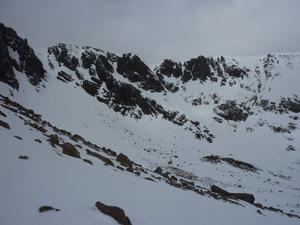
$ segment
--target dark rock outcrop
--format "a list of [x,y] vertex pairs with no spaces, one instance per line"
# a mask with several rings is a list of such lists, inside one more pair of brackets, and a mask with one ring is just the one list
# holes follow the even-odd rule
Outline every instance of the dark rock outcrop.
[[57,135],[58,134],[53,134],[49,135],[48,141],[51,145],[55,147],[55,145],[59,145],[59,139]]
[[6,114],[1,111],[0,112],[0,116],[7,117]]
[[85,79],[82,85],[82,88],[89,94],[93,96],[99,95],[98,94],[99,84],[86,80]]
[[129,219],[126,215],[123,209],[119,208],[120,207],[106,205],[99,201],[95,203],[95,205],[98,210],[107,215],[115,219],[119,224],[124,225],[132,225]]
[[299,96],[294,96],[294,98],[282,98],[279,103],[276,104],[276,102],[270,101],[266,99],[261,99],[258,103],[257,101],[256,105],[262,107],[263,110],[282,114],[291,112],[298,113],[300,112],[300,99],[297,97]]
[[70,75],[63,71],[62,71],[58,72],[57,80],[58,79],[64,82],[71,82],[73,80],[71,75]]
[[63,151],[63,153],[72,157],[79,158],[80,158],[80,154],[78,150],[70,143],[65,143],[62,145]]
[[39,211],[40,213],[50,211],[60,211],[60,209],[52,208],[54,207],[50,206],[45,205],[40,207],[39,206]]
[[117,156],[116,161],[120,162],[121,165],[125,167],[132,167],[132,165],[133,165],[131,160],[125,155],[122,153],[121,153]]
[[178,78],[182,77],[183,74],[182,67],[181,63],[177,63],[169,59],[165,59],[160,65],[158,70],[156,72],[157,75],[164,75],[168,77],[174,77]]
[[217,155],[212,155],[214,154],[207,156],[203,157],[203,160],[206,161],[213,163],[216,163],[225,162],[235,167],[246,171],[257,172],[259,169],[252,165],[252,164],[237,160],[233,159],[234,158],[225,157],[221,157]]
[[212,75],[212,72],[210,68],[210,59],[203,56],[200,56],[196,58],[193,58],[190,60],[184,63],[185,68],[182,79],[185,82],[192,79],[192,80],[196,80],[205,81]]
[[217,109],[215,109],[216,114],[225,119],[226,120],[230,120],[238,122],[239,121],[244,121],[248,118],[249,114],[250,113],[245,112],[242,107],[237,104],[233,101],[229,101],[227,102],[222,104],[217,107]]
[[82,53],[81,57],[82,63],[82,67],[86,69],[88,69],[95,63],[96,59],[96,54],[94,52],[87,50],[86,51]]
[[155,101],[148,98],[143,97],[140,90],[128,83],[116,81],[113,76],[107,71],[104,73],[97,70],[97,72],[101,80],[106,83],[106,93],[102,97],[98,96],[98,100],[106,104],[115,111],[119,112],[123,115],[130,115],[136,118],[141,118],[142,114],[151,115],[157,115],[161,109],[160,105],[157,105]]
[[[39,84],[44,77],[45,73],[42,62],[38,59],[33,50],[28,44],[27,40],[20,38],[17,34],[12,28],[6,27],[0,22],[0,81],[7,83],[9,85],[15,89],[19,89],[19,84],[15,76],[14,69],[20,72],[24,72],[27,76],[31,84],[35,85]],[[18,55],[18,59],[12,58],[9,51],[15,51]]]
[[241,78],[245,76],[246,76],[247,72],[244,70],[240,68],[235,65],[226,66],[226,64],[223,65],[225,65],[224,68],[225,72],[230,76],[236,78]]
[[211,187],[211,191],[219,194],[226,197],[237,199],[248,202],[249,203],[253,204],[255,200],[255,198],[253,194],[243,193],[232,193],[228,192],[225,190],[215,185],[212,185]]
[[80,141],[84,142],[85,140],[83,137],[77,134],[75,134],[70,138],[73,140],[77,142]]
[[114,164],[110,159],[103,156],[95,152],[91,151],[88,149],[86,149],[87,154],[92,156],[104,162],[106,166],[107,165],[114,166]]
[[221,85],[224,85],[227,80],[227,77],[236,78],[242,78],[247,75],[248,69],[244,68],[240,68],[238,65],[226,63],[225,58],[221,56],[216,59],[211,58],[199,55],[197,58],[193,58],[187,61],[182,65],[173,61],[168,59],[164,60],[156,70],[156,74],[161,81],[168,90],[172,91],[176,86],[173,84],[168,83],[164,81],[164,76],[178,78],[185,82],[192,80],[199,80],[200,82],[204,82],[208,80],[216,82],[221,78]]
[[54,46],[48,48],[48,54],[53,54],[59,64],[62,64],[69,69],[73,71],[75,71],[78,65],[79,65],[79,61],[76,57],[71,55],[68,50],[67,47],[67,45],[63,43],[59,43],[58,45]]
[[0,121],[0,126],[6,128],[6,129],[10,129],[10,125],[7,123],[1,120]]
[[83,161],[91,165],[93,165],[93,162],[90,160],[86,159],[82,159]]
[[162,167],[158,167],[153,171],[156,173],[161,175],[163,172],[161,168]]
[[121,57],[118,58],[117,63],[117,72],[132,82],[137,82],[139,83],[141,88],[145,90],[149,90],[157,92],[160,92],[164,90],[164,87],[161,82],[157,78],[146,64],[137,56],[129,53],[130,54],[125,54]]

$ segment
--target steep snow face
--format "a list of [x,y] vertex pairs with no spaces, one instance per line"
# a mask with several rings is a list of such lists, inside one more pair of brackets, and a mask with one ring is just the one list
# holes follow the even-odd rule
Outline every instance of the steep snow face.
[[[297,224],[299,220],[272,212],[261,210],[263,215],[257,213],[257,207],[241,202],[245,207],[220,201],[188,191],[178,189],[160,181],[155,182],[143,179],[139,176],[110,167],[105,166],[96,159],[86,154],[80,149],[81,157],[92,161],[93,165],[88,164],[79,159],[63,155],[59,147],[54,147],[48,144],[46,136],[38,130],[24,124],[24,120],[34,122],[24,116],[16,115],[6,108],[1,107],[1,111],[6,114],[5,121],[10,124],[11,130],[0,129],[2,154],[0,166],[1,185],[0,200],[1,215],[0,220],[1,224],[72,224],[76,225],[83,224],[117,224],[113,219],[99,212],[94,206],[96,201],[102,201],[107,204],[116,205],[123,208],[133,224],[139,225],[164,224],[180,225],[185,223],[194,224],[205,221],[211,224],[230,224],[234,223],[241,224]],[[38,208],[43,205],[48,205],[60,209],[60,211],[39,213]],[[59,142],[68,141],[75,145],[77,143],[63,135],[59,137]],[[28,156],[27,160],[19,159],[20,154]],[[53,129],[47,126],[47,133],[54,133]],[[22,140],[16,139],[15,135],[22,136]]]
[[[129,54],[120,56],[94,48],[61,44],[46,49],[36,49],[35,54],[42,63],[46,76],[37,84],[33,85],[24,73],[12,66],[14,77],[18,82],[19,90],[14,89],[9,83],[0,82],[0,94],[7,97],[40,115],[55,126],[68,130],[73,134],[78,134],[95,144],[113,149],[117,153],[123,153],[146,170],[153,171],[158,167],[174,176],[183,177],[206,189],[215,184],[233,192],[246,192],[254,194],[256,201],[264,205],[279,208],[289,213],[300,214],[299,200],[300,168],[299,114],[300,110],[299,88],[300,54],[274,54],[265,56],[232,58],[227,56],[210,58],[202,56],[185,62],[174,62],[168,59],[151,70],[139,57]],[[213,224],[235,222],[239,224],[255,223],[262,224],[296,224],[300,220],[263,210],[266,217],[254,212],[258,209],[248,203],[245,208],[173,188],[162,182],[151,183],[135,176],[100,165],[91,167],[74,159],[58,155],[57,149],[46,143],[39,144],[34,142],[35,138],[45,139],[41,134],[31,130],[13,113],[1,105],[1,109],[8,117],[0,119],[11,124],[11,130],[0,127],[5,157],[1,157],[1,180],[5,180],[1,197],[10,207],[1,206],[4,224],[19,224],[23,221],[32,224],[44,223],[48,216],[58,224],[65,223],[77,224],[88,221],[92,224],[107,224],[114,223],[94,210],[93,204],[98,200],[124,207],[135,224],[181,224],[185,221],[195,224],[199,224],[199,211],[204,213],[200,218]],[[36,215],[34,210],[41,205],[45,200],[62,210],[61,214],[53,213],[44,216]],[[10,213],[23,197],[28,207],[20,208],[20,217],[11,218]],[[8,53],[11,59],[18,59],[19,52],[9,49]],[[19,154],[30,155],[30,160],[23,161],[15,157]],[[19,193],[19,187],[24,187],[25,194]],[[22,141],[17,140],[14,135],[22,136]],[[253,171],[249,170],[248,164],[255,166]],[[43,191],[33,191],[42,186]],[[70,217],[75,211],[78,216]],[[15,169],[10,172],[11,164]],[[50,174],[51,178],[42,174]]]

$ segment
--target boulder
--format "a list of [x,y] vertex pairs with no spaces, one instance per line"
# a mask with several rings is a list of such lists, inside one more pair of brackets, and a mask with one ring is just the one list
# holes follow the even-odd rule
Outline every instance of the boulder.
[[53,208],[52,206],[48,206],[44,205],[44,206],[39,207],[39,211],[40,213],[50,211],[60,211],[60,209]]
[[86,80],[85,79],[82,85],[82,88],[89,94],[93,96],[99,95],[98,94],[99,85],[93,82]]
[[107,215],[110,216],[116,220],[119,224],[124,225],[132,225],[129,219],[126,215],[123,209],[119,208],[120,207],[106,205],[99,201],[95,203],[95,205],[98,210]]
[[91,165],[93,165],[92,161],[87,159],[83,159],[83,161]]
[[234,101],[227,101],[227,102],[220,105],[215,109],[214,110],[218,116],[219,116],[225,119],[226,120],[231,120],[237,122],[241,121],[245,121],[248,118],[249,114],[239,105]]
[[48,142],[54,146],[59,144],[59,140],[57,134],[51,134],[49,137],[48,141],[50,141]]
[[158,167],[153,171],[156,173],[161,175],[163,172],[161,168],[162,167]]
[[116,161],[120,162],[121,165],[125,167],[132,167],[132,163],[130,159],[125,155],[122,153],[121,153],[117,156]]
[[0,115],[4,117],[6,117],[6,114],[1,111],[0,110]]
[[114,166],[114,164],[110,159],[103,156],[95,152],[91,151],[88,149],[86,149],[87,154],[92,156],[104,162],[106,166],[107,165]]
[[84,138],[77,134],[75,134],[70,138],[73,140],[77,142],[80,141],[84,141]]
[[0,121],[0,126],[1,126],[7,129],[11,129],[10,128],[9,124],[1,120]]
[[20,159],[26,160],[30,158],[29,157],[25,155],[20,155],[19,158]]
[[164,86],[162,84],[153,73],[149,67],[136,55],[133,55],[130,53],[126,54],[125,54],[117,59],[117,72],[132,82],[137,82],[139,83],[141,88],[145,90],[150,90],[156,92],[160,92],[164,90]]
[[80,158],[80,154],[78,150],[70,143],[65,143],[62,145],[63,151],[63,153],[72,157],[79,158]]
[[225,197],[237,199],[248,202],[248,203],[253,204],[255,200],[255,198],[253,194],[243,193],[232,193],[225,190],[215,185],[212,185],[211,187],[211,191],[219,194],[220,195]]

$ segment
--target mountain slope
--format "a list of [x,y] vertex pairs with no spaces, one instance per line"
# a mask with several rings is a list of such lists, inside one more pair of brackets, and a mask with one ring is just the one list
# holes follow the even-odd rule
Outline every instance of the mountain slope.
[[[0,110],[5,114],[0,119],[10,125],[11,129],[1,127],[1,140],[3,150],[1,180],[5,181],[1,198],[5,204],[1,205],[5,224],[34,223],[44,223],[47,216],[58,223],[76,224],[85,221],[91,224],[109,224],[109,218],[95,211],[94,204],[98,200],[124,207],[133,224],[182,224],[184,220],[196,225],[201,220],[216,224],[220,222],[244,224],[254,220],[259,224],[294,224],[300,221],[291,214],[300,214],[299,204],[300,164],[299,115],[300,109],[299,88],[300,54],[275,54],[258,57],[237,58],[227,57],[200,57],[179,63],[167,59],[151,70],[138,56],[130,54],[121,56],[93,48],[62,44],[34,51],[26,45],[28,59],[24,59],[20,46],[13,43],[27,43],[2,24],[0,31],[1,55],[1,76],[0,91],[2,101]],[[88,153],[94,145],[73,142],[69,133],[77,134],[98,145],[126,155],[140,167],[133,167],[132,173],[116,169],[116,158],[104,152],[113,163],[115,167],[105,167],[102,161]],[[60,147],[51,144],[46,141],[53,132],[60,137],[59,143],[71,142],[83,156],[93,162],[93,166],[63,155]],[[253,193],[255,197],[255,202],[263,205],[254,205],[222,197],[211,192],[209,187],[214,184],[220,186],[229,191]],[[23,108],[32,109],[43,117],[44,122],[37,120],[35,126],[18,117]],[[43,201],[61,209],[61,213],[53,213],[42,216],[35,211]],[[20,217],[13,218],[9,213],[19,207]],[[41,73],[29,72],[35,61]],[[25,196],[26,210],[16,205]],[[6,108],[18,104],[24,106],[16,111]],[[276,209],[266,207],[277,207],[290,215],[275,213]],[[29,156],[28,161],[17,159],[22,153]],[[162,174],[153,173],[158,167],[162,168]],[[58,132],[52,127],[58,127],[68,132]],[[38,137],[43,143],[34,142]],[[20,136],[22,140],[15,139],[15,135]],[[18,188],[23,187],[24,195]],[[234,202],[245,206],[237,206]]]

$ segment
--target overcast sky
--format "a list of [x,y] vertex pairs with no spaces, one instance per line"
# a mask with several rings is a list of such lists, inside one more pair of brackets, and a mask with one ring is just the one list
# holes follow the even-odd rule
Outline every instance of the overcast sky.
[[87,45],[118,53],[132,52],[139,55],[147,63],[155,64],[165,58],[171,58],[177,60],[185,60],[198,55],[259,55],[274,52],[300,52],[300,0],[80,0],[0,0],[0,21],[14,28],[22,37],[27,38],[33,47],[46,47],[61,42],[74,43],[80,45]]

